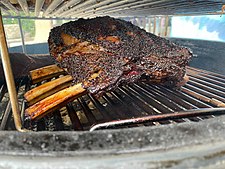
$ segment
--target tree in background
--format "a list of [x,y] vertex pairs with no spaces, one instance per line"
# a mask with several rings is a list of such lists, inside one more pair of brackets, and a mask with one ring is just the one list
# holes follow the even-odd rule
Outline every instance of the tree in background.
[[[20,20],[22,21],[22,28],[25,35],[27,33],[30,34],[31,37],[34,37],[35,35],[35,20],[31,19],[24,19]],[[5,25],[12,24],[18,24],[18,19],[12,18],[3,18],[3,22]]]

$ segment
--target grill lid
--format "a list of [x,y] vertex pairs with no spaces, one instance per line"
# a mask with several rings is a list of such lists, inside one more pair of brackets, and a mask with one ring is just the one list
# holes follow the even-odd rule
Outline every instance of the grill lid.
[[178,15],[217,14],[221,14],[224,7],[222,7],[225,3],[225,1],[218,0],[214,1],[210,0],[204,1],[173,0],[162,0],[158,1],[152,0],[38,0],[34,1],[28,0],[1,0],[0,5],[3,12],[3,16],[11,16],[30,17],[53,18],[57,17],[62,18],[74,18],[102,16],[108,15],[116,17],[124,17],[158,15]]

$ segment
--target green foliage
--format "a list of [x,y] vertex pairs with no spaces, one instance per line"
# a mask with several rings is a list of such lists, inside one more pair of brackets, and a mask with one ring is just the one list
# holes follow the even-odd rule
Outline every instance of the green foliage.
[[35,20],[31,19],[33,20],[29,19],[23,19],[22,21],[22,25],[24,33],[26,32],[31,34],[29,35],[32,37],[36,36],[35,35]]
[[[21,20],[23,32],[25,33],[29,33],[31,37],[35,36],[35,20],[31,19],[23,19]],[[3,22],[5,25],[10,24],[18,24],[18,19],[14,18],[3,18]]]
[[3,18],[3,22],[5,25],[8,24],[18,24],[18,19],[11,18],[13,19],[9,18]]

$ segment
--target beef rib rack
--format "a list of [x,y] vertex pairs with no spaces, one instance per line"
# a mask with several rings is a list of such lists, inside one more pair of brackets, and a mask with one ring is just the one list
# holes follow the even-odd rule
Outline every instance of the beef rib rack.
[[[188,49],[177,45],[164,38],[159,37],[153,34],[149,33],[127,21],[106,16],[107,17],[99,17],[91,19],[79,19],[59,26],[52,29],[48,40],[49,46],[50,54],[58,63],[59,67],[63,68],[67,73],[73,77],[73,84],[82,83],[82,87],[86,89],[89,92],[95,94],[100,94],[115,89],[121,84],[125,84],[138,81],[148,81],[154,83],[159,83],[168,86],[178,86],[182,82],[186,69],[185,67],[193,54]],[[91,78],[94,72],[99,74],[96,78]]]
[[58,75],[66,71],[69,75],[46,83],[30,90],[24,96],[28,103],[29,107],[25,110],[25,115],[31,119],[39,119],[50,112],[60,108],[70,101],[88,92],[98,96],[106,92],[117,88],[119,85],[132,83],[138,81],[147,81],[151,83],[161,84],[172,87],[180,86],[184,81],[185,77],[186,67],[192,55],[188,49],[177,45],[164,38],[151,34],[127,21],[106,16],[92,19],[81,19],[58,26],[52,29],[48,40],[49,46],[50,54],[57,62],[58,66],[54,65],[35,70],[31,72],[32,79],[37,82],[41,79],[46,79],[45,75],[52,77],[52,75]]

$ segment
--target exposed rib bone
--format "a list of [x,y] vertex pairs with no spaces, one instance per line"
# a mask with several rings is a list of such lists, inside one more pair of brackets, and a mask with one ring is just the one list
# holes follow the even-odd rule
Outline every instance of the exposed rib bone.
[[40,82],[44,80],[52,78],[58,76],[62,74],[65,74],[64,70],[60,68],[56,65],[52,65],[44,67],[43,67],[39,69],[36,69],[32,71],[30,71],[30,74],[32,81],[33,84]]
[[[64,89],[56,93],[51,95],[40,101],[31,106],[25,110],[25,115],[29,117],[30,117],[31,120],[38,119],[42,118],[42,117],[51,112],[55,110],[60,108],[69,102],[85,94],[86,92],[86,90],[82,87],[82,83],[79,83],[75,85]],[[100,70],[98,73],[94,73],[90,78],[91,79],[97,78],[100,72]]]
[[25,115],[30,117],[32,119],[30,120],[39,119],[45,115],[55,110],[60,108],[70,101],[71,101],[80,96],[84,94],[86,90],[83,88],[82,87],[81,83],[75,85],[62,90],[40,101],[30,107],[25,110]]
[[70,86],[71,85],[72,77],[70,75],[66,75],[66,76],[61,77],[55,80],[50,81],[43,84],[26,92],[24,96],[27,101],[29,105],[32,105],[37,102],[59,91],[65,88]]

